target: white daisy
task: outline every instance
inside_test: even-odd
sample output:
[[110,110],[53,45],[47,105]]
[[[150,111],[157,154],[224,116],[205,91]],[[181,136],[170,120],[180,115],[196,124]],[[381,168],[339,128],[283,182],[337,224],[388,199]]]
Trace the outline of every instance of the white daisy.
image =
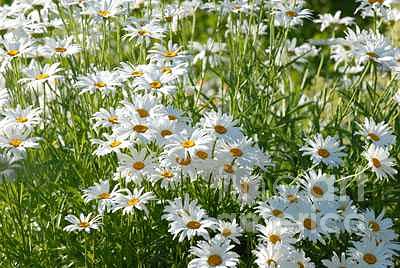
[[367,151],[363,152],[363,156],[368,160],[368,165],[376,175],[377,175],[378,179],[384,179],[393,178],[396,173],[397,175],[397,170],[392,167],[396,165],[395,164],[394,159],[390,157],[390,154],[388,148],[380,147],[374,145],[376,144],[371,144]]
[[92,218],[92,213],[89,213],[86,217],[82,212],[79,217],[78,219],[76,216],[70,214],[65,217],[65,220],[71,223],[71,224],[64,227],[64,231],[70,232],[79,231],[84,231],[88,233],[90,233],[92,229],[97,230],[99,229],[102,224],[100,221],[102,220],[102,217],[98,215],[93,217]]

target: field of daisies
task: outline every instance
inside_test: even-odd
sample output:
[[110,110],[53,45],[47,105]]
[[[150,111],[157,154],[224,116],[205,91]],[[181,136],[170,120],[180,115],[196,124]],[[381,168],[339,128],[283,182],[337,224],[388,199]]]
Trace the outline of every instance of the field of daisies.
[[0,4],[0,267],[169,267],[360,268],[400,267],[400,173],[400,72],[400,0],[368,0],[346,1],[344,9],[330,8],[335,1],[315,4],[316,0],[181,0],[15,0]]

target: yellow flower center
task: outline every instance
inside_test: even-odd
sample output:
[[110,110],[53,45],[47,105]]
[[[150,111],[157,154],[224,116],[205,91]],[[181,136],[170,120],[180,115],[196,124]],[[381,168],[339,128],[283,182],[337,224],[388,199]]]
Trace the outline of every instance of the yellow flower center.
[[275,234],[271,234],[269,237],[269,239],[272,244],[276,244],[276,243],[281,241],[281,237],[280,236]]
[[114,148],[120,145],[121,143],[122,145],[122,142],[117,140],[113,140],[115,141],[112,141],[110,146],[113,148]]
[[367,56],[371,57],[369,58],[374,58],[378,57],[377,53],[373,52],[367,52],[367,54],[366,52]]
[[103,88],[107,86],[108,85],[104,82],[100,82],[102,81],[95,83],[95,87],[98,88]]
[[108,199],[112,196],[107,192],[104,192],[98,195],[98,199],[105,200],[103,199]]
[[49,75],[45,73],[41,73],[37,75],[36,75],[35,79],[38,80],[43,80],[49,78]]
[[380,226],[377,222],[373,221],[369,221],[369,225],[373,232],[379,232],[380,230]]
[[162,73],[167,74],[171,74],[172,72],[172,68],[170,67],[162,67],[161,70]]
[[136,170],[142,170],[145,166],[145,164],[143,162],[139,161],[134,163],[133,162],[132,167]]
[[9,142],[9,144],[16,148],[18,147],[22,144],[22,140],[18,138],[14,138],[15,139],[11,139]]
[[177,117],[174,115],[168,115],[168,119],[171,121],[177,120]]
[[24,116],[18,116],[20,117],[16,117],[16,122],[19,123],[26,123],[28,120],[28,118]]
[[244,193],[248,193],[250,190],[250,184],[246,181],[242,181],[244,182],[240,182],[240,187],[242,192]]
[[8,56],[13,57],[19,54],[19,51],[17,50],[8,50],[7,53]]
[[231,174],[235,173],[234,172],[234,169],[232,165],[228,164],[224,164],[224,166],[223,170],[228,173]]
[[[298,268],[305,268],[305,267],[304,263],[300,262],[297,262]],[[343,268],[342,266],[341,268]],[[345,266],[344,268],[346,268]]]
[[289,17],[296,17],[298,15],[296,11],[290,10],[286,12],[286,15]]
[[118,122],[118,117],[116,116],[111,116],[108,118],[108,122],[110,122],[112,124],[117,124]]
[[221,264],[222,264],[223,260],[222,259],[219,255],[212,255],[208,257],[207,263],[211,266],[217,266]]
[[363,259],[366,263],[371,264],[371,265],[376,263],[377,261],[376,255],[375,257],[374,255],[370,253],[366,253],[363,257]]
[[138,33],[138,35],[143,36],[149,35],[149,32],[145,30],[139,30]]
[[318,149],[317,154],[318,152],[318,155],[324,158],[326,158],[330,156],[330,155],[329,151],[323,148],[319,148],[321,149]]
[[87,228],[91,225],[87,222],[83,221],[81,222],[80,222],[79,226],[82,228]]
[[102,11],[98,11],[98,15],[102,17],[108,17],[111,13],[109,11],[105,10],[100,10]]
[[188,223],[187,221],[186,227],[190,229],[199,229],[201,227],[201,223],[197,221],[189,221]]
[[375,142],[379,141],[380,139],[380,137],[374,133],[368,133],[368,137]]
[[191,164],[191,159],[190,157],[184,158],[186,159],[181,159],[178,157],[177,156],[176,161],[177,163],[183,166],[187,166]]
[[67,49],[63,47],[59,47],[55,48],[55,51],[59,53],[63,53],[67,51]]
[[149,112],[147,110],[143,109],[137,109],[136,111],[142,119],[143,118],[144,118],[149,116]]
[[162,175],[163,177],[168,179],[172,178],[174,174],[173,173],[173,172],[169,170],[165,170],[161,173],[161,177]]
[[222,231],[222,235],[225,237],[229,237],[232,233],[230,229],[228,228],[224,228]]
[[183,142],[182,141],[182,146],[187,149],[195,146],[195,142],[192,140],[187,140]]
[[200,159],[204,159],[203,160],[208,158],[208,153],[204,151],[198,150],[200,151],[198,151],[195,153],[197,157],[202,158]]
[[136,197],[134,197],[127,201],[128,206],[135,206],[141,201]]
[[177,56],[177,52],[173,51],[166,51],[163,55],[166,57],[170,58],[175,57]]
[[169,136],[173,134],[170,130],[166,129],[167,130],[162,130],[160,133],[162,137],[164,137]]
[[297,201],[298,199],[298,197],[297,196],[293,194],[289,194],[287,197],[288,201],[291,203],[293,203]]
[[140,125],[135,125],[133,128],[134,131],[138,133],[145,133],[148,129],[148,127],[144,125],[142,125],[138,124]]
[[324,191],[323,188],[319,187],[321,186],[314,185],[316,186],[313,186],[311,191],[312,195],[318,198],[322,197],[324,195]]
[[153,89],[157,89],[161,88],[162,85],[160,81],[154,81],[150,83],[150,87]]
[[311,230],[315,229],[316,227],[316,222],[309,218],[305,218],[307,219],[304,219],[303,224],[306,229]]
[[376,158],[372,158],[372,163],[375,168],[380,168],[381,166],[381,161],[380,160]]
[[141,71],[134,71],[130,74],[134,77],[141,77],[145,74]]
[[268,265],[272,267],[276,267],[277,263],[276,261],[272,259],[269,259],[266,261],[267,265]]
[[383,4],[384,2],[384,0],[368,0],[369,5],[370,4],[374,4],[376,3]]
[[272,211],[272,215],[276,217],[282,218],[284,215],[282,211],[277,209],[273,209]]
[[220,125],[216,125],[215,127],[214,125],[214,130],[219,134],[224,134],[228,131],[227,130],[224,126]]
[[238,148],[232,148],[231,150],[230,148],[230,153],[232,157],[239,157],[243,155],[243,152]]

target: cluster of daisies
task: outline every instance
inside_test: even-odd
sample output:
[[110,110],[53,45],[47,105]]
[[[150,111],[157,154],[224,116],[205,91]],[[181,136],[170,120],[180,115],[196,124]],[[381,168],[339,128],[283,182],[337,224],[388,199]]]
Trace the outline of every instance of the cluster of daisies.
[[20,161],[26,157],[26,153],[29,148],[38,148],[40,138],[34,136],[34,131],[42,121],[41,118],[41,109],[30,106],[26,108],[23,108],[18,105],[15,109],[11,105],[8,90],[4,87],[4,82],[0,80],[0,160],[1,165],[0,176],[0,181],[7,179],[12,179],[15,177],[16,171],[20,166]]
[[[365,150],[362,155],[368,162],[367,167],[362,172],[366,171],[369,168],[375,173],[378,179],[387,179],[392,178],[397,174],[397,170],[394,168],[395,164],[394,158],[390,157],[390,150],[396,142],[396,137],[388,124],[384,122],[377,123],[372,119],[365,118],[364,124],[359,124],[359,130],[356,134],[361,136],[366,141]],[[318,134],[312,139],[307,140],[307,144],[300,149],[303,153],[304,156],[310,156],[313,164],[317,165],[321,163],[329,167],[339,167],[343,162],[343,157],[346,156],[345,147],[340,145],[339,141],[334,137],[328,136],[325,138],[320,134]]]

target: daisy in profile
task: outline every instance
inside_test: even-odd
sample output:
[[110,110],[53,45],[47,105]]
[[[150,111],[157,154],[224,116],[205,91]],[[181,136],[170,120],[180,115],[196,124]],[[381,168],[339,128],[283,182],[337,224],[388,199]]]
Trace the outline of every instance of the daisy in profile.
[[116,87],[121,86],[118,73],[114,72],[104,71],[99,72],[95,73],[84,76],[79,77],[76,86],[81,90],[80,94],[83,94],[87,92],[92,93],[99,91],[106,95],[115,93]]
[[120,189],[117,193],[114,199],[114,205],[112,209],[113,212],[117,211],[121,209],[123,210],[123,215],[128,214],[132,214],[136,208],[138,210],[144,211],[147,216],[149,212],[146,206],[147,203],[152,200],[155,200],[155,197],[152,192],[144,192],[144,188],[137,189],[135,188],[132,193],[129,189]]
[[53,84],[55,80],[62,77],[62,76],[57,74],[62,70],[59,68],[59,63],[51,64],[52,65],[47,64],[43,67],[40,66],[36,61],[32,61],[28,68],[24,69],[24,74],[28,77],[20,79],[19,82],[23,84],[27,84],[30,87],[36,89],[43,85],[47,82],[48,83]]
[[240,244],[239,238],[241,237],[243,230],[240,226],[236,221],[236,219],[231,220],[233,221],[225,221],[219,220],[217,229],[219,233],[218,235],[225,239],[231,240],[233,242],[237,244]]
[[147,22],[142,20],[132,20],[124,27],[125,33],[124,38],[131,40],[136,40],[137,43],[145,44],[146,46],[150,44],[152,40],[160,40],[164,37],[166,30],[165,28],[161,26],[158,22],[154,21]]
[[37,125],[41,122],[40,113],[41,115],[41,109],[39,108],[32,108],[32,106],[30,106],[24,109],[22,108],[18,105],[15,109],[7,109],[4,113],[5,117],[3,120],[5,126],[12,126],[31,129],[33,127]]
[[82,48],[78,45],[73,43],[73,37],[68,37],[65,39],[57,39],[49,38],[45,40],[45,45],[41,47],[38,49],[39,53],[44,55],[51,56],[55,56],[55,55],[63,57],[76,54],[80,52]]
[[95,185],[83,190],[83,196],[82,196],[85,202],[87,203],[94,200],[98,201],[98,210],[101,215],[106,211],[110,210],[113,204],[113,198],[115,197],[118,190],[119,186],[117,183],[111,191],[110,187],[109,180],[104,180],[98,183],[95,183]]
[[359,267],[367,268],[369,267],[373,268],[384,267],[392,267],[392,263],[388,254],[387,256],[386,247],[382,244],[376,244],[376,242],[372,240],[365,240],[360,242],[356,241],[353,242],[353,247],[348,250],[348,255],[353,257],[351,258],[360,265]]
[[236,267],[239,262],[239,255],[231,250],[235,247],[229,243],[231,241],[222,239],[219,237],[213,237],[209,242],[203,241],[199,241],[196,246],[192,246],[190,250],[191,254],[197,257],[189,262],[188,267],[191,268],[199,268],[214,267],[223,268],[232,267]]
[[337,167],[342,164],[342,157],[346,155],[343,151],[344,147],[340,145],[336,138],[329,136],[327,138],[323,138],[322,134],[318,134],[312,139],[307,140],[307,145],[303,146],[299,151],[303,151],[303,156],[309,155],[314,164],[318,164],[322,162],[323,163],[328,166]]
[[118,127],[120,123],[120,119],[121,109],[116,109],[112,108],[111,107],[109,111],[103,108],[100,108],[100,111],[95,113],[92,118],[97,122],[94,125],[95,128],[102,127],[107,127],[116,128]]
[[368,165],[376,175],[377,175],[378,179],[384,179],[393,178],[396,173],[397,175],[397,170],[393,168],[395,165],[395,161],[390,155],[388,148],[381,147],[371,144],[367,151],[363,152],[363,156],[368,160]]
[[119,153],[121,149],[128,148],[131,144],[132,143],[125,138],[127,137],[122,137],[118,135],[112,134],[114,135],[110,135],[104,132],[103,136],[104,136],[106,140],[94,139],[92,140],[92,144],[98,145],[98,147],[94,152],[95,155],[99,156],[103,156],[112,153],[112,152]]
[[386,146],[394,144],[396,139],[390,126],[384,122],[376,123],[375,122],[372,118],[365,118],[364,125],[359,125],[360,129],[360,131],[356,133],[371,141],[377,146]]
[[147,68],[147,65],[134,65],[130,63],[126,62],[122,62],[120,67],[117,69],[119,73],[121,80],[125,82],[129,80],[130,79],[135,79],[139,77],[143,77],[145,69]]
[[84,231],[88,233],[90,233],[92,229],[94,230],[98,230],[102,224],[101,222],[102,218],[102,217],[98,215],[93,217],[92,218],[92,213],[89,213],[86,217],[82,212],[79,217],[79,218],[74,215],[67,215],[65,218],[66,222],[67,221],[71,224],[64,227],[64,231],[71,232],[80,231]]
[[237,126],[238,122],[228,115],[218,112],[212,111],[205,114],[200,121],[200,126],[206,130],[209,134],[217,138],[232,140],[241,138],[243,135],[241,131]]
[[188,59],[187,52],[181,49],[183,48],[177,44],[174,44],[171,39],[170,41],[169,39],[167,46],[165,47],[160,44],[155,44],[153,48],[148,51],[149,55],[150,56],[148,56],[151,62],[169,62],[180,63],[185,61]]
[[347,258],[345,253],[341,253],[340,257],[335,253],[337,252],[333,252],[333,255],[331,259],[329,260],[326,259],[321,261],[325,265],[325,267],[330,268],[351,267],[352,267],[356,264],[354,262],[351,258]]
[[341,12],[339,9],[334,15],[330,14],[325,14],[319,15],[319,19],[314,20],[315,23],[317,23],[321,24],[320,31],[322,32],[330,26],[337,27],[341,25],[346,25],[346,26],[350,25],[354,23],[354,18],[350,17],[345,17],[341,18]]
[[25,155],[26,149],[31,148],[38,148],[39,146],[38,142],[39,138],[34,137],[30,138],[29,136],[30,132],[26,129],[23,129],[15,127],[8,127],[4,128],[0,134],[0,148],[4,148],[6,150],[10,153],[15,154],[20,154]]
[[322,173],[322,169],[317,171],[312,170],[305,174],[304,173],[303,179],[299,180],[304,190],[308,193],[310,198],[314,201],[334,201],[335,193],[335,189],[334,184],[335,180],[334,176],[332,176]]

